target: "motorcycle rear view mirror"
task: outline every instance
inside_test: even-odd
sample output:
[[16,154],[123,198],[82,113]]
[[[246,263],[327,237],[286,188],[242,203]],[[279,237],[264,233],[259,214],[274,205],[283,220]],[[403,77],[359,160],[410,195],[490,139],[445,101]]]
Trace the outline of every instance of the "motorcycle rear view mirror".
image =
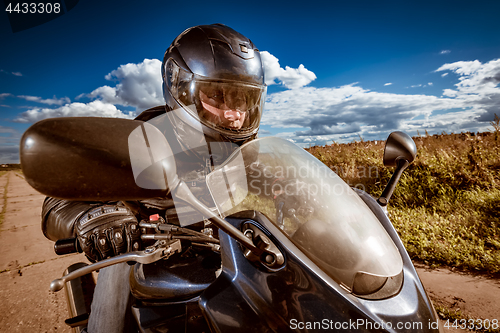
[[[178,182],[174,159],[167,141],[159,130],[153,126],[144,122],[117,118],[72,117],[70,118],[53,118],[40,121],[31,126],[24,134],[20,143],[20,157],[22,170],[28,183],[38,191],[48,196],[71,200],[95,201],[136,200],[164,196],[169,192],[165,178],[175,186]],[[144,156],[149,164],[144,166]],[[156,139],[148,141],[148,137]]]
[[400,131],[396,131],[391,133],[386,141],[383,159],[384,165],[388,167],[396,167],[394,173],[385,188],[381,196],[377,201],[382,207],[386,207],[403,171],[413,162],[417,154],[417,149],[415,143],[411,137],[405,133]]
[[279,254],[267,249],[260,249],[239,230],[210,210],[195,197],[185,183],[178,179],[174,156],[166,139],[159,129],[148,123],[126,119],[87,117],[73,117],[69,118],[54,118],[43,120],[34,124],[24,133],[20,143],[20,152],[21,168],[28,183],[36,190],[51,197],[70,200],[91,201],[120,201],[145,199],[166,196],[170,189],[176,198],[183,200],[215,223],[219,228],[230,235],[271,266],[278,262]]

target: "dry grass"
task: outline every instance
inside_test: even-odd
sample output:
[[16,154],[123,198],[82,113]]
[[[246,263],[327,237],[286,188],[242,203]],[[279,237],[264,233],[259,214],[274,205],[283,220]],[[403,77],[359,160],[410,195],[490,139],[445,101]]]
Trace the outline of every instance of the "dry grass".
[[[449,265],[465,270],[500,274],[500,136],[498,130],[493,133],[480,133],[448,134],[414,137],[418,150],[418,158],[404,173],[388,206],[389,214],[411,257],[431,265]],[[317,157],[351,185],[364,189],[375,197],[381,194],[391,175],[393,170],[383,167],[382,162],[384,142],[355,142],[347,144],[335,144],[323,147],[312,147],[307,150]]]

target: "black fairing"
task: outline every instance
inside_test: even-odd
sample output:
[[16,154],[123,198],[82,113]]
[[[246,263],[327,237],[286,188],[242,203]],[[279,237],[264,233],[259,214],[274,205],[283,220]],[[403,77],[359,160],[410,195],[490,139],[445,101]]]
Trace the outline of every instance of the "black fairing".
[[140,303],[135,304],[132,308],[132,313],[140,328],[140,332],[157,333],[174,333],[209,332],[209,328],[204,318],[196,298],[192,300],[183,303],[159,304],[155,306],[147,305]]
[[[312,332],[328,329],[336,331],[357,332],[438,332],[436,327],[437,317],[407,253],[390,221],[375,200],[365,192],[357,191],[359,195],[372,210],[395,243],[402,257],[404,277],[403,287],[397,295],[383,300],[366,300],[354,296],[343,289],[296,248],[280,230],[261,213],[253,211],[240,212],[226,219],[239,229],[243,223],[249,222],[260,228],[280,250],[286,259],[282,268],[271,271],[244,258],[241,245],[223,232],[219,231],[222,253],[223,270],[218,279],[214,278],[218,256],[213,257],[207,252],[194,258],[174,258],[151,265],[144,265],[139,274],[137,264],[135,270],[136,278],[130,283],[135,294],[139,299],[133,307],[134,316],[144,331],[159,332],[207,332],[209,328],[213,332],[287,332],[291,331]],[[397,330],[398,323],[413,325],[410,330],[407,325]],[[300,323],[315,325],[309,329]]]
[[[407,327],[401,330],[396,329],[398,323],[421,323],[422,327],[414,326],[411,331],[437,332],[439,329],[431,329],[430,324],[436,325],[437,317],[412,264],[391,223],[375,201],[364,192],[358,192],[360,196],[374,212],[397,246],[403,259],[404,283],[399,295],[383,300],[367,300],[355,297],[343,289],[297,249],[278,228],[262,214],[252,211],[241,212],[226,219],[239,229],[242,223],[250,220],[264,230],[281,250],[285,257],[285,266],[280,270],[273,272],[257,267],[246,259],[239,244],[223,232],[219,233],[222,251],[223,271],[219,277],[200,297],[200,305],[214,332],[250,332],[319,331],[326,328],[335,329],[337,323],[343,324],[342,331],[353,332],[371,332],[376,331],[387,332],[408,331]],[[318,322],[316,328],[299,327],[299,322]],[[383,322],[391,323],[392,329],[385,326],[375,325]],[[352,323],[360,323],[364,325],[353,326]]]
[[176,302],[188,300],[199,296],[216,278],[216,272],[220,267],[220,256],[210,251],[204,251],[185,256],[177,255],[165,261],[159,261],[152,264],[145,265],[137,263],[131,271],[130,280],[131,291],[135,298],[148,302]]

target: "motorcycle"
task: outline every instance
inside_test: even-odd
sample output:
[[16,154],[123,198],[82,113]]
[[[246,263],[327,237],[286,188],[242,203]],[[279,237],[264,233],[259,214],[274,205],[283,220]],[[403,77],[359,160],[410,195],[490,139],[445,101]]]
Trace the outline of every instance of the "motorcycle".
[[[416,156],[416,147],[412,139],[402,132],[392,132],[385,144],[384,165],[397,167],[381,197],[376,200],[363,191],[350,187],[337,175],[313,156],[291,142],[273,137],[259,138],[234,149],[233,153],[205,176],[204,184],[210,195],[208,202],[196,196],[176,168],[175,154],[161,130],[152,124],[133,120],[96,118],[57,118],[40,121],[26,131],[21,141],[21,164],[26,181],[38,191],[49,196],[73,200],[103,201],[134,200],[171,196],[176,204],[176,223],[168,216],[153,216],[147,221],[141,221],[142,239],[152,243],[143,250],[126,253],[88,265],[81,263],[70,266],[64,276],[53,281],[50,287],[52,291],[65,289],[71,311],[67,324],[78,330],[86,325],[93,286],[91,272],[122,262],[131,264],[130,287],[134,300],[131,309],[138,332],[312,332],[326,329],[353,332],[442,332],[442,326],[410,259],[385,210],[400,175]],[[63,254],[78,251],[78,243],[71,239],[56,242],[56,253]],[[190,221],[193,211],[202,216],[201,225]],[[192,248],[198,248],[195,256],[184,255]]]

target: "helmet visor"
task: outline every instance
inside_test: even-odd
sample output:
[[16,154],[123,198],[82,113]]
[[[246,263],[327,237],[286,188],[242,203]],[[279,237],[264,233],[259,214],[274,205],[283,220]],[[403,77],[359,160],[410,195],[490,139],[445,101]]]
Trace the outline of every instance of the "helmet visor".
[[266,93],[266,86],[262,84],[247,83],[244,76],[241,81],[235,80],[213,80],[190,73],[179,67],[175,61],[170,59],[166,62],[165,71],[165,83],[171,94],[182,107],[203,124],[233,138],[244,137],[255,133],[259,126]]
[[235,82],[205,81],[207,80],[195,80],[196,87],[193,96],[200,120],[207,125],[216,129],[222,132],[241,133],[252,132],[259,126],[265,94],[265,87]]

